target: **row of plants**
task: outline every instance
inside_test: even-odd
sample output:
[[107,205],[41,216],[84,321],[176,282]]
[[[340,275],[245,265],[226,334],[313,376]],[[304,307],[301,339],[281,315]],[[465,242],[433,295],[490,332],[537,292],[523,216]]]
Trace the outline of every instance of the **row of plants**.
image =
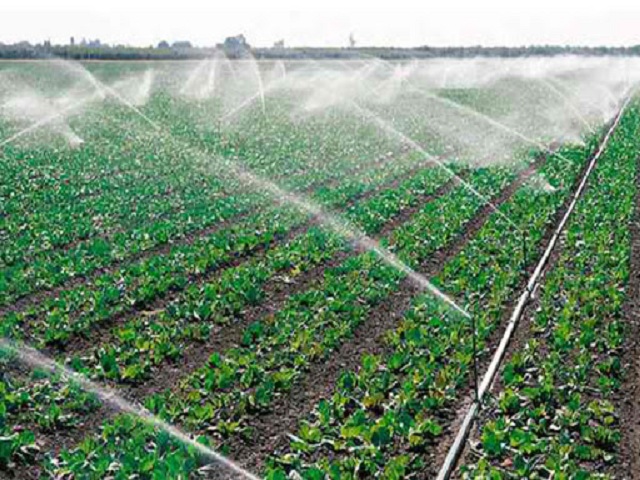
[[[317,404],[311,415],[301,421],[299,429],[284,450],[275,454],[267,463],[266,477],[276,479],[297,475],[303,478],[357,478],[361,477],[400,478],[416,475],[433,475],[436,466],[428,463],[429,453],[445,432],[449,409],[458,402],[468,386],[473,360],[472,321],[446,308],[431,295],[422,295],[415,298],[396,329],[387,333],[384,339],[384,352],[378,356],[364,355],[359,369],[343,372],[332,390],[332,395]],[[517,231],[501,216],[494,214],[468,245],[448,263],[433,281],[465,306],[475,319],[479,352],[487,356],[489,336],[499,325],[509,301],[517,293],[515,289],[526,276],[525,268],[541,251],[544,232],[552,223],[556,213],[569,194],[586,156],[583,148],[562,150],[563,157],[547,162],[539,172],[556,190],[552,193],[536,188],[534,179],[520,188],[501,209],[518,227]],[[529,254],[526,261],[522,249],[522,230],[527,232],[526,244]]]
[[[184,288],[194,276],[199,276],[222,266],[239,255],[247,254],[259,248],[272,246],[278,238],[284,237],[294,228],[302,226],[307,220],[307,216],[290,207],[274,207],[253,215],[236,224],[199,239],[189,245],[175,246],[167,254],[153,256],[101,276],[91,285],[82,284],[46,301],[38,307],[6,314],[1,327],[6,335],[19,337],[29,333],[28,339],[36,344],[45,343],[54,344],[63,342],[75,334],[91,335],[89,326],[134,308],[141,309],[170,292]],[[441,169],[427,168],[415,176],[415,182],[406,182],[404,188],[395,193],[391,190],[383,190],[368,200],[375,204],[378,198],[400,207],[406,205],[422,193],[433,193],[447,181],[447,174]],[[317,199],[336,208],[343,208],[350,204],[358,195],[384,187],[386,175],[372,176],[368,185],[347,183],[346,187],[318,192]],[[351,207],[359,214],[359,218],[352,214],[352,219],[362,226],[374,221],[363,207]]]
[[[193,285],[185,290],[184,294],[156,315],[142,315],[117,328],[114,333],[115,340],[100,346],[75,364],[76,368],[92,367],[91,373],[117,380],[138,381],[145,379],[151,374],[153,366],[164,362],[167,357],[174,359],[180,357],[185,343],[192,341],[206,342],[216,324],[237,322],[247,307],[258,305],[264,298],[264,289],[270,283],[283,276],[290,282],[294,282],[298,276],[314,267],[330,260],[338,251],[349,251],[350,245],[335,234],[326,232],[322,227],[312,227],[305,233],[237,267],[226,270],[211,282]],[[449,174],[443,171],[429,169],[405,181],[396,188],[387,190],[367,201],[359,203],[347,210],[346,217],[368,235],[375,235],[383,225],[407,208],[415,204],[426,194],[433,194]]]
[[[162,153],[175,146],[168,138],[159,138],[158,132],[149,131],[148,125],[134,113],[123,107],[107,102],[83,113],[81,119],[74,119],[71,124],[88,138],[86,144],[79,150],[50,148],[45,145],[29,144],[27,149],[11,145],[6,146],[2,161],[7,170],[0,194],[8,197],[7,214],[12,210],[10,204],[24,212],[40,210],[29,201],[43,194],[38,206],[47,208],[53,199],[62,204],[67,196],[73,197],[83,192],[92,194],[97,187],[95,180],[107,182],[109,192],[129,184],[130,176],[149,180],[150,173],[160,179],[171,179],[169,174],[178,170],[184,175],[195,173],[181,162],[167,162]],[[307,155],[322,158],[325,166],[332,167],[334,174],[354,163],[369,162],[379,154],[397,150],[397,146],[354,124],[349,130],[322,123],[310,127],[309,122],[291,121],[285,116],[272,116],[269,122],[270,130],[267,134],[255,135],[258,131],[255,125],[241,136],[203,125],[205,119],[193,117],[194,106],[161,93],[152,97],[144,108],[145,113],[173,130],[174,135],[194,140],[206,136],[207,152],[220,154],[237,152],[246,143],[251,143],[253,152],[261,152],[261,156],[275,170],[266,172],[259,169],[260,163],[248,155],[244,158],[258,173],[270,176],[293,173],[285,165],[296,165],[298,169],[304,169]],[[336,136],[319,136],[322,129],[330,131],[336,127]],[[277,163],[269,160],[277,154]],[[52,195],[58,191],[66,195]],[[365,140],[361,146],[357,140]]]
[[[6,293],[2,298],[2,304],[7,304],[24,295],[41,288],[48,288],[59,285],[73,276],[87,275],[116,261],[123,261],[135,255],[161,245],[178,240],[192,232],[197,232],[226,220],[239,216],[249,211],[262,208],[272,201],[262,192],[245,191],[232,195],[213,195],[209,200],[198,202],[194,208],[175,212],[172,216],[161,218],[129,231],[118,232],[109,238],[98,237],[82,242],[67,250],[54,250],[47,252],[43,258],[38,257],[31,259],[27,265],[17,265],[4,269],[0,278],[0,288]],[[371,176],[364,181],[358,178],[349,178],[331,188],[318,185],[318,194],[313,196],[313,200],[331,207],[340,200],[352,195],[360,195],[374,188],[383,181],[396,178],[415,169],[416,154],[409,154],[403,161],[391,164],[387,168],[383,166],[371,172]]]
[[[54,210],[37,211],[27,223],[19,215],[13,225],[10,218],[3,220],[3,234],[6,238],[4,256],[7,265],[0,280],[0,287],[7,292],[6,303],[40,288],[48,288],[59,284],[72,276],[84,275],[123,257],[145,250],[191,231],[200,230],[219,221],[221,217],[212,202],[220,201],[220,180],[189,182],[202,173],[193,168],[181,144],[172,141],[162,142],[137,141],[134,151],[137,158],[173,158],[169,165],[181,165],[180,174],[176,175],[176,166],[169,170],[169,178],[177,178],[180,183],[196,186],[169,186],[163,190],[161,181],[154,187],[141,187],[143,191],[152,190],[151,197],[158,201],[144,202],[145,196],[138,198],[135,190],[124,190],[122,199],[96,196],[94,200],[105,207],[94,211],[81,202],[50,201],[45,203]],[[295,190],[317,186],[334,180],[344,180],[344,170],[371,163],[371,157],[364,158],[364,152],[371,156],[371,145],[363,141],[359,149],[351,148],[328,152],[331,156],[324,157],[327,172],[308,172],[298,177],[288,176],[284,186]],[[281,173],[288,172],[286,164],[282,159],[286,156],[305,157],[316,144],[303,136],[290,143],[284,142],[281,135],[279,149],[262,149],[260,156],[244,154],[240,160],[251,168],[267,160],[282,169]],[[91,238],[76,245],[69,251],[58,251],[53,247],[96,234],[96,226],[109,230],[109,215],[105,210],[112,209],[120,212],[120,218],[137,211],[141,216],[131,224],[140,228],[114,232],[110,238]],[[233,143],[219,145],[221,139],[206,137],[207,152],[235,156],[243,151]],[[247,194],[239,194],[244,188],[236,182],[226,181],[225,190],[242,198]],[[191,143],[202,144],[191,127],[188,138]],[[168,168],[156,160],[144,168],[151,169]],[[408,168],[407,162],[394,163],[390,166],[397,171],[402,166]],[[108,154],[95,156],[119,157],[120,152]],[[175,129],[180,125],[179,118],[170,125]],[[162,195],[168,188],[177,190],[169,195]],[[354,185],[363,178],[350,178]],[[142,209],[136,203],[149,204]],[[146,226],[145,219],[151,218],[151,222]],[[38,222],[43,218],[46,226]],[[34,258],[29,257],[39,252]]]
[[636,103],[624,117],[594,172],[588,188],[573,214],[564,235],[558,260],[543,280],[535,309],[529,312],[529,320],[520,328],[527,328],[528,338],[509,358],[502,370],[500,389],[492,395],[486,407],[461,475],[470,478],[607,478],[613,473],[611,466],[615,463],[622,425],[612,399],[623,377],[621,349],[625,336],[624,313],[625,287],[629,279],[630,237],[629,228],[635,208],[637,158],[640,153],[640,111]]
[[[266,411],[277,396],[286,393],[305,372],[311,362],[325,358],[344,341],[378,304],[399,287],[403,275],[368,252],[351,258],[338,267],[326,271],[320,285],[290,298],[282,310],[249,326],[240,345],[212,356],[206,364],[182,382],[176,391],[153,395],[146,403],[147,407],[170,421],[177,421],[215,437],[217,442],[241,435],[251,435],[244,423],[254,413]],[[441,223],[442,235],[432,237],[433,250],[440,248],[462,233],[465,225],[482,206],[482,202],[465,188],[459,185],[453,192],[426,205],[416,217],[429,217],[434,227],[445,214],[451,219]],[[89,438],[81,447],[63,453],[47,466],[51,474],[88,472],[83,467],[89,455],[116,460],[119,441],[114,435],[106,439]],[[504,188],[513,178],[513,172],[506,169],[482,169],[472,173],[470,180],[475,187],[491,197]],[[149,441],[149,430],[137,441]],[[390,238],[388,246],[394,245]]]
[[31,210],[28,214],[16,214],[0,220],[0,227],[6,237],[1,254],[3,267],[10,267],[18,263],[23,264],[36,257],[40,261],[47,257],[44,252],[71,247],[76,243],[98,236],[105,237],[113,236],[117,232],[125,232],[140,228],[146,222],[156,222],[161,219],[170,219],[175,216],[175,212],[190,212],[193,217],[207,212],[200,204],[213,202],[224,193],[221,181],[204,178],[181,176],[178,171],[171,181],[155,177],[151,183],[140,178],[140,183],[114,191],[102,192],[96,196],[77,198],[72,202],[58,202],[54,199],[48,208]]
[[[7,204],[17,204],[26,209],[22,214],[0,219],[0,227],[8,239],[3,244],[3,255],[5,264],[10,265],[29,256],[101,233],[108,233],[119,227],[142,224],[146,219],[155,220],[158,216],[190,208],[197,201],[209,201],[220,193],[221,181],[203,176],[187,162],[163,162],[156,159],[181,158],[178,147],[168,142],[159,143],[140,139],[122,144],[107,137],[107,142],[92,140],[91,145],[79,150],[71,151],[70,155],[84,159],[126,157],[132,165],[136,166],[147,175],[127,175],[136,177],[136,182],[117,189],[112,188],[95,190],[95,186],[83,184],[80,189],[68,178],[66,168],[61,174],[47,177],[54,183],[51,189],[45,189],[44,201],[37,207],[30,202],[31,196],[40,194],[42,190],[38,185],[28,181],[30,195],[17,195],[13,190]],[[309,181],[328,181],[363,162],[353,158],[354,151],[348,150],[341,154],[332,152],[333,157],[325,157],[324,165],[330,169],[325,176],[314,170],[313,177],[300,182],[309,185]],[[283,172],[289,172],[279,157],[274,160],[271,152],[267,157]],[[297,148],[312,148],[298,142]],[[216,149],[208,148],[208,153],[217,154]],[[36,180],[42,178],[42,172],[38,171]],[[193,209],[190,216],[195,217],[198,211]],[[127,219],[125,226],[120,224],[121,219]],[[105,178],[100,178],[98,184],[105,182]],[[8,184],[19,182],[13,178]],[[296,152],[298,156],[309,152]],[[290,154],[291,148],[283,151]],[[72,168],[78,166],[74,161]],[[283,142],[282,135],[278,139]]]
[[87,416],[100,407],[100,401],[92,394],[86,393],[77,385],[45,372],[35,371],[28,376],[9,369],[9,362],[16,362],[12,355],[6,352],[1,352],[2,372],[0,376],[0,472],[13,470],[16,464],[29,464],[41,458],[42,441],[47,435],[81,428]]
[[[194,425],[214,427],[218,421],[241,424],[243,417],[253,410],[267,409],[275,396],[289,390],[312,362],[327,358],[382,301],[399,288],[403,274],[383,262],[374,253],[368,252],[348,259],[341,265],[326,272],[323,280],[318,286],[291,297],[280,311],[272,317],[261,319],[249,326],[241,345],[213,355],[209,363],[183,382],[186,397],[179,401],[170,393],[152,398],[147,405],[154,411],[180,413],[171,419]],[[409,265],[416,267],[431,254],[444,247],[463,233],[465,227],[484,203],[462,185],[448,195],[430,202],[406,224],[396,229],[382,245],[392,245],[401,259],[409,256],[398,248],[400,238],[407,252],[414,253],[413,246],[420,243],[424,246],[418,250],[426,256],[411,259]],[[491,197],[495,195],[514,179],[514,173],[506,169],[481,169],[470,173],[469,181],[478,190]],[[415,224],[430,224],[432,236],[423,235],[411,242],[404,238],[412,233]],[[446,213],[448,222],[439,222]]]
[[[3,213],[7,216],[22,216],[56,210],[61,207],[70,208],[79,203],[83,203],[87,214],[91,214],[94,203],[113,194],[119,194],[155,179],[160,184],[179,186],[184,178],[197,178],[186,164],[167,162],[162,153],[170,153],[170,145],[154,144],[149,134],[140,130],[139,122],[118,109],[106,107],[82,114],[81,129],[87,140],[81,149],[60,148],[56,143],[50,145],[31,141],[27,146],[8,144],[3,147],[2,164],[7,169],[0,188],[0,194],[5,200],[2,205]],[[79,216],[84,212],[76,212]]]

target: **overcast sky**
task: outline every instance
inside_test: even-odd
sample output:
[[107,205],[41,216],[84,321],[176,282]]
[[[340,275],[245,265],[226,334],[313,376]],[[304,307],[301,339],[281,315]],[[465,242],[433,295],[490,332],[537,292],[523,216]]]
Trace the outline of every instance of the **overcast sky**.
[[482,45],[565,44],[584,45],[640,45],[640,0],[539,0],[526,2],[514,0],[455,0],[427,1],[389,0],[385,2],[337,0],[282,0],[278,1],[260,0],[0,0],[0,42],[10,43],[22,40],[41,42],[48,39],[55,43],[67,43],[70,37],[91,39],[98,38],[104,42],[137,45],[155,45],[161,40],[189,40],[198,45],[213,45],[228,36],[243,33],[253,46],[269,46],[281,38],[290,46],[345,46],[352,31],[359,46]]

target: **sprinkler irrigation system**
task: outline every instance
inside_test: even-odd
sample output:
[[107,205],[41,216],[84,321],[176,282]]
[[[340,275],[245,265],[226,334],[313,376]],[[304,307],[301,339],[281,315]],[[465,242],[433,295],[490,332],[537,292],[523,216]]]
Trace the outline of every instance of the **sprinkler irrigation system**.
[[[472,332],[474,400],[439,472],[438,480],[447,480],[454,470],[469,434],[473,422],[492,383],[525,307],[542,276],[548,260],[597,162],[607,145],[631,99],[632,93],[627,96],[620,106],[612,124],[587,167],[567,209],[519,299],[500,343],[484,376],[480,378],[479,365],[477,318],[448,295],[359,228],[305,196],[284,188],[268,177],[256,173],[239,162],[212,155],[173,134],[170,128],[154,120],[108,85],[99,80],[80,64],[73,64],[74,71],[82,71],[96,90],[95,94],[41,119],[0,142],[2,147],[40,128],[57,121],[88,102],[105,93],[141,118],[153,128],[153,132],[174,143],[194,160],[194,167],[206,174],[214,173],[232,178],[258,191],[265,192],[276,202],[288,205],[313,218],[320,224],[364,251],[370,252],[387,265],[401,273],[422,291],[428,292],[449,308],[469,320]],[[159,419],[144,408],[133,404],[111,389],[101,386],[27,345],[0,338],[0,349],[14,353],[24,364],[58,373],[67,381],[78,383],[84,390],[94,393],[105,403],[120,411],[137,417],[146,423],[166,432],[179,441],[197,450],[200,455],[245,478],[257,480],[258,477],[214,450],[196,441],[180,429]],[[415,140],[396,128],[393,124],[370,109],[352,100],[347,100],[347,105],[389,136],[398,139],[426,159],[435,163],[504,221],[520,235],[525,268],[528,263],[527,232],[517,224],[498,206],[434,155],[429,153]],[[430,99],[478,119],[492,127],[542,149],[548,154],[568,161],[565,157],[538,141],[478,111],[415,86],[402,76],[401,83]],[[238,112],[259,99],[262,106],[262,114],[266,115],[265,95],[270,85],[264,86],[258,65],[253,59],[259,90],[234,109],[224,115],[222,121],[235,116]],[[587,127],[591,128],[576,106],[558,87],[550,83],[547,87],[561,97]]]
[[[466,414],[453,443],[450,448],[438,474],[437,480],[448,480],[454,471],[458,460],[463,451],[474,420],[481,408],[483,399],[494,380],[519,321],[530,298],[540,281],[544,270],[565,226],[586,186],[588,180],[598,160],[604,151],[624,112],[632,99],[633,93],[630,93],[621,106],[611,126],[607,132],[597,151],[591,160],[578,186],[566,211],[558,225],[532,275],[526,285],[510,318],[505,331],[479,386],[478,379],[474,379],[476,386],[475,399]],[[474,369],[476,364],[474,357]]]
[[12,342],[0,337],[0,351],[15,354],[25,365],[58,374],[67,382],[75,382],[84,390],[96,395],[104,404],[109,405],[119,411],[135,416],[148,424],[165,432],[180,442],[195,449],[202,457],[210,460],[241,477],[250,480],[261,480],[257,476],[248,471],[210,447],[196,441],[180,429],[160,419],[143,407],[134,405],[112,389],[97,384],[88,379],[83,375],[68,368],[27,345]]

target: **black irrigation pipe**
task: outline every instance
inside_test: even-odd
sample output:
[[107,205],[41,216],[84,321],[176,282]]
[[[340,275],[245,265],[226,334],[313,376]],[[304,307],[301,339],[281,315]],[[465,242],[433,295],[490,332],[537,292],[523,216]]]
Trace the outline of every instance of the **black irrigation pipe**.
[[[465,446],[472,425],[481,407],[482,399],[492,384],[500,366],[512,337],[528,302],[533,292],[540,282],[542,274],[566,224],[586,186],[588,180],[597,162],[603,153],[624,112],[632,99],[632,92],[623,103],[615,118],[613,123],[602,142],[598,150],[590,162],[574,195],[571,202],[548,244],[544,253],[523,291],[506,327],[504,334],[480,385],[476,388],[474,401],[467,412],[454,441],[450,448],[438,475],[436,480],[448,480],[455,469],[459,458]],[[474,368],[477,368],[477,360],[474,352]],[[474,327],[474,345],[476,331]],[[475,381],[477,386],[478,379],[476,375]]]

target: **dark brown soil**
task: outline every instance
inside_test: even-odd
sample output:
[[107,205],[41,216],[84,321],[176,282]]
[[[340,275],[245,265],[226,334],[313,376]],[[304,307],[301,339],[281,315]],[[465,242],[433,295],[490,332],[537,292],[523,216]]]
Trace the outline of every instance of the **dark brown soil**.
[[[22,311],[40,304],[48,299],[58,297],[62,291],[74,288],[84,283],[90,283],[101,275],[114,272],[123,265],[139,261],[150,256],[168,254],[174,245],[190,245],[199,238],[206,237],[245,219],[251,214],[256,213],[256,209],[253,211],[233,216],[214,225],[187,233],[170,240],[166,243],[156,245],[148,249],[112,262],[85,275],[79,275],[71,277],[58,286],[51,288],[44,287],[33,292],[17,298],[12,304],[0,307],[0,317],[12,312]],[[340,179],[334,179],[311,186],[301,193],[308,194],[319,188],[336,186],[340,184]],[[385,155],[368,165],[369,167],[382,166],[393,160],[397,155]],[[420,162],[415,168],[402,178],[406,178],[420,168],[426,168],[430,162]],[[345,172],[346,176],[364,169],[363,165],[356,168],[349,169]],[[68,250],[81,241],[76,241],[65,247],[59,249]],[[403,147],[401,152],[407,152],[407,148]]]
[[[267,457],[275,452],[284,449],[288,443],[287,433],[295,433],[299,423],[321,399],[330,397],[334,386],[342,371],[357,369],[364,354],[372,354],[377,355],[389,352],[383,340],[385,333],[395,328],[414,298],[419,292],[414,283],[406,278],[397,291],[376,308],[366,320],[356,328],[351,338],[340,346],[328,359],[311,365],[309,370],[299,382],[293,386],[290,393],[273,402],[270,413],[255,415],[246,423],[252,428],[251,442],[246,442],[236,436],[229,445],[233,457],[242,461],[243,466],[253,471],[260,471]],[[465,227],[463,234],[447,246],[430,257],[420,268],[420,272],[427,277],[435,276],[447,261],[457,255],[474,236],[493,212],[493,207],[485,205]],[[518,178],[491,201],[498,207],[510,198],[513,194],[539,166],[539,162],[520,174]]]
[[[510,361],[515,353],[521,351],[533,334],[531,328],[534,315],[540,305],[539,292],[538,288],[544,281],[546,274],[555,268],[564,248],[565,236],[564,232],[560,236],[556,245],[550,255],[546,265],[539,278],[537,285],[524,308],[520,319],[507,348],[501,364],[503,366]],[[455,420],[449,430],[449,437],[443,441],[444,445],[441,449],[441,454],[438,458],[437,467],[442,464],[450,446],[453,442],[464,417],[472,403],[473,390],[469,388],[459,410]],[[471,429],[468,439],[458,461],[458,467],[475,461],[470,446],[479,441],[482,426],[488,419],[488,412],[480,412],[475,422],[475,427]],[[508,321],[516,305],[519,298],[514,298],[506,309],[500,322],[500,328],[493,332],[487,344],[489,353],[495,351],[504,333]],[[556,213],[553,220],[545,231],[541,244],[545,249],[565,214],[572,200],[574,190]],[[527,273],[519,283],[516,292],[523,291],[540,258],[530,259],[530,264],[527,268]],[[486,395],[500,391],[504,387],[501,374],[502,370],[501,366],[495,378]],[[590,157],[581,170],[574,183],[574,188],[578,186],[585,174],[592,157]],[[485,371],[491,359],[488,355],[480,361],[480,372]],[[452,474],[452,478],[461,478],[460,472],[457,468]],[[588,182],[580,198],[585,194],[589,187]]]
[[[53,430],[45,430],[37,424],[21,424],[23,428],[34,432],[37,446],[40,450],[30,464],[17,464],[5,471],[0,468],[0,479],[25,480],[35,480],[41,478],[41,466],[45,453],[57,453],[62,450],[78,444],[85,438],[87,431],[96,431],[108,416],[114,415],[116,411],[108,405],[100,404],[97,408],[85,415],[79,415],[80,422],[65,428],[57,428]],[[5,374],[14,379],[19,379],[27,383],[31,377],[31,368],[19,362],[8,364],[1,364],[0,376]]]
[[[329,261],[301,274],[293,283],[273,280],[265,288],[265,301],[246,310],[239,321],[218,327],[206,343],[191,343],[187,345],[184,354],[179,362],[165,363],[156,371],[149,381],[136,386],[111,385],[132,402],[143,402],[145,397],[157,392],[177,387],[177,379],[185,377],[203,365],[212,353],[224,351],[239,343],[246,327],[256,320],[279,310],[291,295],[304,291],[322,280],[326,270],[337,266],[356,252],[352,250],[340,252]],[[103,408],[87,417],[82,429],[75,429],[62,432],[52,432],[43,436],[43,451],[58,452],[78,444],[92,431],[96,431],[102,423],[116,412]],[[66,345],[64,351],[78,353],[95,347],[95,339],[99,338],[102,345],[114,337],[111,331],[115,323],[122,323],[131,316],[131,312],[91,330],[93,340],[76,337]],[[421,206],[438,197],[446,194],[453,186],[453,182],[447,182],[432,195],[426,195],[416,201],[417,206],[411,207],[400,213],[391,223],[396,226],[404,222]],[[33,470],[28,468],[20,468],[12,478],[36,478],[40,468],[34,466]],[[291,231],[285,236],[291,239],[316,222],[309,223]],[[157,304],[145,307],[151,310],[159,308],[177,295],[175,291],[171,297],[159,300]],[[408,177],[403,176],[379,188],[395,188]],[[379,190],[374,190],[359,196],[361,200],[374,194]],[[236,264],[242,263],[239,258],[231,261]],[[416,171],[426,166],[422,165],[415,169]],[[409,175],[416,173],[412,171]]]
[[[184,378],[203,365],[213,353],[222,352],[238,344],[247,326],[260,319],[281,310],[291,296],[304,291],[322,282],[325,272],[340,265],[346,259],[358,253],[357,249],[339,252],[328,261],[318,265],[298,276],[292,284],[279,279],[272,280],[264,286],[265,300],[259,304],[246,309],[239,320],[230,324],[218,327],[206,343],[192,343],[188,344],[183,356],[183,360],[171,365],[166,365],[155,373],[150,381],[131,389],[133,398],[140,399],[159,391],[177,386],[175,379],[180,377]],[[453,182],[447,182],[432,195],[425,195],[412,207],[407,208],[385,225],[391,230],[402,224],[425,204],[438,197],[445,195],[453,186]]]
[[615,470],[616,478],[636,480],[640,479],[640,157],[636,173],[636,185],[635,210],[630,228],[631,236],[631,250],[629,283],[626,288],[626,300],[623,306],[624,318],[626,322],[625,341],[621,358],[625,372],[625,378],[616,401],[617,410],[620,415],[620,423],[622,436],[620,444],[619,460]]
[[176,390],[179,386],[178,379],[187,377],[205,364],[207,360],[213,353],[225,351],[239,344],[247,327],[257,320],[280,310],[291,296],[307,290],[320,282],[326,270],[337,266],[348,257],[353,255],[353,251],[341,251],[328,262],[317,266],[302,274],[292,283],[286,282],[280,279],[272,280],[265,286],[265,301],[244,311],[239,319],[233,323],[217,326],[206,342],[191,343],[187,344],[179,361],[161,365],[149,380],[139,385],[133,386],[127,389],[131,397],[141,401],[146,397],[167,389]]
[[[145,304],[138,304],[129,308],[123,312],[93,326],[86,337],[75,335],[63,345],[41,349],[46,355],[55,355],[61,353],[72,354],[83,356],[97,347],[117,341],[114,327],[124,324],[144,312],[155,312],[163,309],[169,304],[177,299],[185,288],[174,288],[165,294],[157,297],[153,302]],[[311,226],[307,223],[289,231],[283,235],[277,236],[271,241],[260,244],[213,267],[206,271],[191,275],[188,280],[187,285],[212,281],[216,277],[224,270],[236,267],[251,258],[261,255],[276,244],[288,242]]]
[[[514,331],[512,338],[502,361],[502,365],[507,364],[516,352],[522,350],[531,335],[531,324],[535,313],[539,306],[539,300],[536,289],[524,309],[517,327]],[[461,398],[460,407],[454,421],[447,428],[447,436],[443,438],[434,466],[438,468],[443,462],[456,436],[464,418],[472,404],[473,391],[470,386]],[[510,301],[501,318],[498,329],[492,333],[487,343],[486,353],[491,353],[495,351],[503,335],[508,321],[519,300],[519,296]],[[471,431],[464,450],[457,465],[463,465],[473,461],[469,447],[479,440],[481,432],[480,428],[486,419],[480,411],[475,427]],[[546,230],[541,245],[547,245],[566,211],[570,202],[570,198],[557,213],[554,220]],[[558,245],[552,252],[545,268],[540,278],[541,283],[546,273],[554,268],[562,251],[563,236],[561,236]],[[536,266],[538,257],[527,268],[527,274],[522,278],[514,291],[519,292],[523,291]],[[493,392],[498,392],[503,388],[502,377],[500,368],[486,396]],[[491,360],[491,355],[484,355],[479,363],[479,372],[485,371]],[[460,473],[455,471],[452,477],[458,478]]]
[[[258,468],[269,454],[282,445],[287,431],[295,431],[298,421],[322,398],[329,395],[340,372],[346,369],[353,369],[358,366],[363,353],[383,353],[384,347],[381,338],[384,333],[393,328],[418,291],[409,281],[403,287],[378,309],[355,331],[353,340],[345,344],[325,363],[312,365],[311,369],[293,393],[276,402],[273,412],[253,419],[256,432],[253,441],[261,446],[257,451],[255,445],[237,444],[232,450],[245,460],[249,466]],[[185,357],[186,361],[171,365],[167,365],[154,376],[153,380],[139,387],[127,389],[128,397],[140,399],[149,394],[176,384],[176,375],[182,376],[200,366],[214,351],[221,351],[238,343],[244,329],[251,321],[278,310],[291,294],[306,289],[322,278],[325,269],[337,265],[350,254],[344,251],[327,264],[316,267],[306,274],[293,285],[281,282],[272,282],[266,296],[267,302],[246,311],[241,323],[230,326],[222,326],[207,344],[188,345]],[[461,238],[429,259],[421,270],[428,276],[434,275],[448,259],[457,254],[478,231],[493,211],[492,207],[485,205],[467,226]],[[523,173],[492,202],[498,206],[510,198],[516,190],[535,170],[536,164]],[[420,204],[405,211],[392,223],[397,226],[416,212],[429,199],[425,199]],[[69,436],[69,442],[59,442],[65,447],[78,442],[86,435],[86,428],[81,437]],[[443,195],[453,184],[448,184],[437,195]],[[92,428],[97,428],[104,416]],[[392,229],[385,228],[385,234]]]
[[[152,312],[161,310],[167,305],[179,297],[184,288],[175,288],[163,295],[158,297],[150,304],[138,304],[131,307],[119,314],[93,327],[87,336],[79,336],[75,335],[63,345],[43,349],[47,355],[55,355],[59,353],[64,353],[82,356],[93,350],[96,346],[96,339],[100,339],[98,345],[105,345],[115,340],[115,334],[113,328],[118,325],[122,325],[144,311]],[[271,241],[264,243],[233,257],[217,266],[213,266],[210,270],[191,275],[188,280],[187,285],[208,282],[220,275],[224,270],[236,267],[243,263],[248,259],[260,256],[275,245],[288,242],[307,231],[311,226],[320,224],[318,219],[312,219],[292,229],[285,234],[278,236]],[[348,203],[351,205],[358,201],[365,201],[377,194],[383,189],[392,189],[397,188],[399,184],[426,166],[420,165],[405,175],[400,176],[389,183],[356,196]],[[446,182],[435,194],[426,196],[418,200],[415,205],[400,213],[397,219],[389,223],[395,225],[413,215],[422,202],[427,202],[438,196],[445,194],[452,186],[451,182]]]
[[112,262],[108,265],[97,269],[89,274],[73,276],[58,286],[50,289],[45,288],[19,298],[11,304],[0,308],[0,317],[12,312],[24,311],[29,308],[35,308],[49,299],[57,298],[63,291],[72,289],[84,284],[90,284],[102,275],[114,273],[119,268],[125,265],[139,261],[151,256],[166,255],[175,245],[190,245],[200,238],[207,237],[240,221],[249,216],[249,213],[244,213],[219,222],[206,228],[191,232],[179,238]]

